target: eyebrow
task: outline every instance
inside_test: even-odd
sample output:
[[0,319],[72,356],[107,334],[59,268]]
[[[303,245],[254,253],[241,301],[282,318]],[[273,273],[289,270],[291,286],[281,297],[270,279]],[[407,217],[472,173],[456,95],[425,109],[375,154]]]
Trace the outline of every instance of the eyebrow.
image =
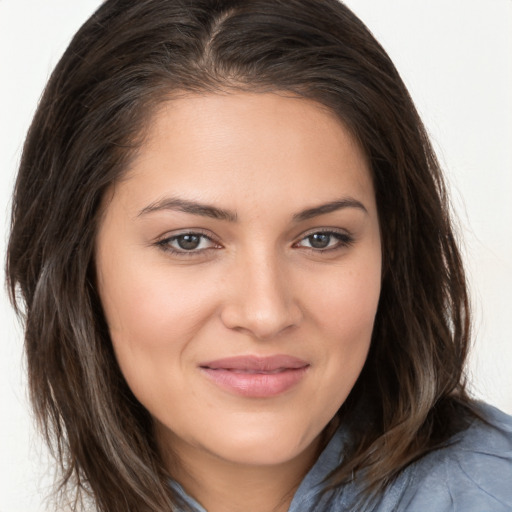
[[231,222],[236,222],[237,218],[237,214],[234,212],[209,205],[183,199],[170,197],[160,200],[153,203],[144,208],[138,213],[137,217],[150,213],[163,210],[172,210],[197,215],[204,216],[219,220],[225,220]]
[[[236,212],[197,202],[174,197],[159,200],[145,207],[138,213],[137,217],[158,211],[167,210],[171,210],[208,217],[219,220],[223,220],[231,222],[236,222],[238,217]],[[368,212],[364,205],[358,200],[349,197],[333,201],[306,209],[293,215],[293,222],[299,222],[342,209],[349,208],[355,208],[361,210],[367,214]]]
[[304,210],[294,215],[292,219],[296,222],[304,221],[315,217],[333,212],[341,209],[350,208],[354,208],[359,209],[368,214],[368,212],[365,206],[359,201],[353,198],[347,197]]

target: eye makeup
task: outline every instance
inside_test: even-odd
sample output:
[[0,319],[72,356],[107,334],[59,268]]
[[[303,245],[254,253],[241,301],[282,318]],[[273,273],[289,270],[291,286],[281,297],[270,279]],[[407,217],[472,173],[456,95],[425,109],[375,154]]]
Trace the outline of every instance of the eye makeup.
[[[221,249],[222,246],[218,240],[214,239],[211,235],[199,230],[188,230],[160,239],[154,244],[160,249],[173,255],[186,257],[202,255],[207,251],[214,249]],[[333,228],[327,228],[323,229],[315,229],[304,235],[296,242],[292,244],[292,248],[309,250],[317,253],[330,252],[343,249],[351,246],[354,242],[354,237],[345,231],[337,230]]]

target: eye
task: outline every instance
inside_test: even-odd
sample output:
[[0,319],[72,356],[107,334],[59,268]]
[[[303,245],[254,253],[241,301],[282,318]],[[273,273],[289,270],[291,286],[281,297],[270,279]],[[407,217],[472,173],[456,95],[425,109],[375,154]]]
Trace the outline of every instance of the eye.
[[318,231],[308,235],[295,244],[296,247],[302,247],[319,251],[323,251],[336,249],[346,247],[352,244],[353,238],[349,235],[345,233],[330,231]]
[[168,237],[157,242],[157,245],[164,250],[177,254],[192,254],[213,248],[217,248],[220,246],[212,240],[213,239],[203,233],[187,232]]

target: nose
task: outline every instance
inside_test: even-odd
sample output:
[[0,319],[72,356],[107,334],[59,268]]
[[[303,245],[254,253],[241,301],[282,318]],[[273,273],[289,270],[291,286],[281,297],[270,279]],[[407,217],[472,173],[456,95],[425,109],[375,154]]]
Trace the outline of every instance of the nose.
[[240,259],[226,284],[226,299],[223,304],[221,315],[222,322],[227,328],[250,334],[254,338],[262,340],[271,338],[293,327],[297,327],[302,322],[303,314],[298,299],[294,292],[286,264],[273,255],[269,254],[252,255],[249,257]]

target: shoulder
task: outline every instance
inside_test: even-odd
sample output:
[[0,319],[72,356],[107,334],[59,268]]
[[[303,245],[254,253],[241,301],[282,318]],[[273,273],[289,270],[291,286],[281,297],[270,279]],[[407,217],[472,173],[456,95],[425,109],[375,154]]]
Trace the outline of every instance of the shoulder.
[[393,510],[402,511],[412,511],[433,510],[437,512],[460,511],[469,512],[512,511],[512,418],[495,408],[485,404],[478,404],[478,411],[483,420],[475,419],[467,429],[454,436],[447,445],[428,454],[406,469],[395,485],[401,487],[401,492],[395,492],[396,499]]
[[339,429],[301,484],[289,508],[289,512],[317,511],[326,512],[337,512],[343,510],[357,510],[371,512],[512,512],[512,417],[491,406],[479,403],[476,410],[481,419],[474,418],[468,427],[451,438],[441,447],[425,455],[404,469],[393,483],[389,485],[383,493],[360,504],[361,482],[357,479],[328,493],[319,493],[328,474],[338,466],[343,447],[349,438],[345,429]]

